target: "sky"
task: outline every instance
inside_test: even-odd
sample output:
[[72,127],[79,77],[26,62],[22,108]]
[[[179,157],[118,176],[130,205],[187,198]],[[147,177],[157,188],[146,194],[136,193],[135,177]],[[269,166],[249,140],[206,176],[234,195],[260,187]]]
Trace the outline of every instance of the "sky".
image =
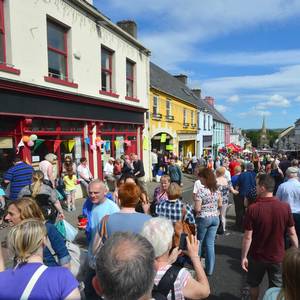
[[138,40],[151,51],[151,61],[158,65],[173,75],[182,73],[188,75],[188,87],[193,88],[201,88],[203,97],[210,96],[215,97],[215,107],[236,127],[247,129],[252,128],[260,128],[262,124],[262,116],[266,117],[267,128],[284,128],[293,124],[300,116],[300,0],[183,0],[94,0],[94,5],[114,22],[126,19],[136,20],[138,27]]

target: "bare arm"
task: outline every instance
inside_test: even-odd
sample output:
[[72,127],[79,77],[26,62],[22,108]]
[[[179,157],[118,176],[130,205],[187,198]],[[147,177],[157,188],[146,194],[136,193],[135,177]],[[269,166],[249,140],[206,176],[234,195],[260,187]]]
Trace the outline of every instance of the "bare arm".
[[187,247],[188,249],[187,254],[190,258],[192,262],[194,269],[196,273],[196,280],[190,276],[185,287],[183,289],[183,294],[185,298],[192,299],[201,299],[209,297],[210,291],[209,283],[205,273],[203,269],[202,264],[198,255],[199,243],[195,236],[191,236],[191,242],[187,236]]
[[52,164],[50,165],[49,166],[47,170],[47,173],[48,177],[52,184],[52,187],[55,188],[55,183],[53,173],[53,168]]
[[0,272],[4,271],[5,269],[4,258],[3,257],[2,250],[2,246],[0,243]]
[[247,257],[250,247],[252,241],[252,237],[253,231],[245,230],[245,231],[242,243],[242,247],[241,264],[243,269],[247,272],[248,272],[248,261]]
[[290,238],[292,245],[293,246],[297,248],[299,247],[298,238],[296,233],[295,228],[293,225],[292,227],[288,227],[288,234]]
[[55,207],[59,214],[59,218],[62,219],[64,218],[64,215],[63,210],[61,206],[61,204],[59,200],[57,200],[54,204]]
[[201,199],[196,196],[198,195],[194,193],[193,195],[195,206],[194,204],[194,209],[196,213],[199,213],[201,211],[201,207],[202,203]]

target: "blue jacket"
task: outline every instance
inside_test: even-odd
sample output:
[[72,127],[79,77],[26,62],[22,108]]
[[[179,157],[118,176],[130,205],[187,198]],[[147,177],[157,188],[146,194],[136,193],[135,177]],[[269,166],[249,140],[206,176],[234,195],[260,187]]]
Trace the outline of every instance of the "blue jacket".
[[255,188],[256,184],[256,173],[253,171],[248,171],[241,173],[238,178],[236,184],[239,188],[239,194],[242,198],[243,197],[247,196],[248,192],[254,188]]

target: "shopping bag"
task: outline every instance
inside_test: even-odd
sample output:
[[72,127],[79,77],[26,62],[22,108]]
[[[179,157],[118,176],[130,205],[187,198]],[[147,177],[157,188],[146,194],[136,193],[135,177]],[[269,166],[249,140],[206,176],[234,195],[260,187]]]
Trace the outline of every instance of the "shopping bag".
[[62,220],[58,221],[55,225],[55,226],[59,232],[60,232],[64,239],[66,239],[66,230],[64,224]]
[[64,196],[56,189],[55,188],[56,195],[58,200],[60,201],[64,200]]
[[63,223],[65,228],[66,233],[65,235],[65,239],[68,241],[73,241],[76,237],[78,233],[78,230],[73,226],[65,220],[62,220]]

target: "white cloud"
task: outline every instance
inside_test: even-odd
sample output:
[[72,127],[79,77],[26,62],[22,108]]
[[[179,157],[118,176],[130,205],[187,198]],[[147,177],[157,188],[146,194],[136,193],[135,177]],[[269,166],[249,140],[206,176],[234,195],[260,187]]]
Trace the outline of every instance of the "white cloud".
[[236,103],[240,101],[240,97],[237,95],[234,95],[230,96],[227,100],[227,102],[232,103]]
[[221,104],[215,104],[215,108],[221,113],[223,113],[227,111],[228,111],[228,107],[225,106]]
[[263,66],[272,65],[270,66],[279,65],[294,65],[300,63],[300,49],[295,49],[291,50],[272,51],[260,52],[243,52],[221,53],[211,54],[203,53],[197,56],[197,62],[209,63],[218,65],[241,66]]
[[300,102],[300,96],[297,96],[295,99],[296,102]]
[[[242,118],[252,116],[250,117],[257,116],[255,117],[270,116],[271,114],[271,112],[270,111],[262,110],[258,110],[254,108],[251,109],[251,110],[244,112],[239,113],[239,116]],[[249,120],[250,122],[252,121],[250,120]]]
[[277,94],[276,94],[274,95],[273,95],[267,100],[266,101],[261,103],[256,106],[256,109],[261,110],[268,108],[283,107],[289,107],[290,105],[290,101],[282,96]]

